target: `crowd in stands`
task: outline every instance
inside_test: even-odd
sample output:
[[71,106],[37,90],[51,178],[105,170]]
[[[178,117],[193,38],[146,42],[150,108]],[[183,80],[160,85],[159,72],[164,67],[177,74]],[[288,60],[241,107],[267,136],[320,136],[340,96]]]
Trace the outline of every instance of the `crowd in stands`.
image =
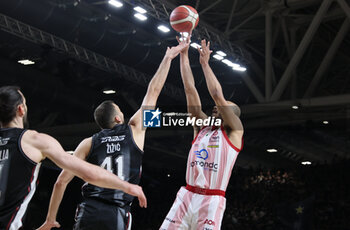
[[[301,166],[292,170],[245,169],[236,167],[232,175],[226,194],[227,203],[221,230],[252,230],[259,229],[263,230],[296,229],[309,229],[326,230],[330,229],[343,230],[350,229],[350,160],[331,164]],[[141,183],[148,198],[148,209],[140,209],[136,200],[132,207],[133,221],[132,230],[158,230],[162,222],[174,201],[179,187],[185,184],[185,171],[170,171],[166,169],[161,170],[150,167],[145,167]],[[80,196],[80,186],[82,182],[75,180],[68,190],[58,216],[63,229],[71,229],[74,222],[74,212]],[[55,176],[52,182],[43,182],[42,188],[37,191],[37,196],[33,201],[30,225],[32,230],[40,224],[45,218],[47,207],[51,193],[51,189],[46,189],[54,183]]]
[[[323,230],[334,229],[341,230],[350,229],[350,162],[346,161],[328,165],[302,166],[293,170],[282,170],[246,169],[238,168],[234,170],[226,195],[227,200],[226,209],[221,230],[248,230],[260,229],[264,230],[291,229],[312,229]],[[150,198],[150,206],[148,211],[135,209],[134,214],[135,218],[134,229],[142,229],[149,230],[158,229],[174,200],[179,187],[169,178],[163,178],[163,181],[159,181],[159,185],[154,185],[150,187],[145,187],[146,192]],[[163,174],[158,172],[154,176]]]

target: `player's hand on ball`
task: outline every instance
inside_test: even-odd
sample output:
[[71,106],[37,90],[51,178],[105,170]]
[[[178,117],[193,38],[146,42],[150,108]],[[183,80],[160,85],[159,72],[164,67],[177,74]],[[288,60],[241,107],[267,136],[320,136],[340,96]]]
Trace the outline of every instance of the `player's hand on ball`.
[[197,49],[200,55],[200,64],[202,64],[203,65],[208,63],[210,58],[210,54],[214,51],[210,50],[210,41],[208,41],[208,44],[205,39],[201,41],[201,48],[202,49],[198,48]]
[[180,41],[179,45],[178,45],[174,47],[169,48],[168,46],[166,53],[166,55],[164,56],[171,58],[169,59],[173,59],[181,52],[185,49],[187,48],[188,50],[189,44],[190,44],[189,39],[187,39],[183,41]]
[[[182,35],[180,39],[177,35],[176,38],[179,44],[180,44],[185,40],[186,43],[190,44],[191,34],[191,33],[186,37],[184,37],[182,33]],[[180,53],[183,54],[188,54],[189,46],[188,44]],[[180,40],[181,38],[182,40],[182,41]]]
[[148,208],[147,207],[147,200],[143,192],[142,187],[138,186],[139,185],[130,184],[130,185],[125,192],[131,195],[138,197],[140,207]]
[[49,230],[53,228],[59,228],[60,226],[60,224],[56,221],[50,221],[46,220],[43,224],[43,225],[38,228],[37,230]]

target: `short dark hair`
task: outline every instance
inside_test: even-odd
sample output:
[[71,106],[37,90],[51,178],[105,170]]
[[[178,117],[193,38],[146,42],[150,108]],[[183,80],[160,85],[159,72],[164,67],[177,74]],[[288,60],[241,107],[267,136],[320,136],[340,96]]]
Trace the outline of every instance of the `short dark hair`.
[[94,116],[95,122],[103,129],[108,129],[113,127],[115,123],[114,118],[117,114],[117,112],[114,105],[116,103],[112,102],[114,101],[108,100],[103,102],[95,109]]
[[15,118],[17,110],[17,106],[23,103],[23,98],[21,94],[19,92],[20,88],[17,86],[2,86],[4,87],[0,87],[0,121],[2,125],[8,124],[9,123]]

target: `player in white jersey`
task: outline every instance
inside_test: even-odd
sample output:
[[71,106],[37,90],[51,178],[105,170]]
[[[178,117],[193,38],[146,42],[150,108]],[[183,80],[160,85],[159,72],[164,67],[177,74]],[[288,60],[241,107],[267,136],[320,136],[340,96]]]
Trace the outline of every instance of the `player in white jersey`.
[[[194,127],[194,138],[190,152],[188,157],[186,179],[187,184],[186,187],[181,187],[174,203],[159,230],[216,230],[220,229],[223,216],[226,204],[225,193],[231,174],[234,164],[239,153],[243,146],[243,127],[239,118],[240,114],[240,109],[236,104],[225,100],[220,84],[209,65],[209,61],[211,52],[210,47],[210,43],[202,40],[201,45],[201,49],[198,49],[200,56],[200,61],[205,77],[209,92],[216,105],[213,109],[212,116],[223,119],[222,127]],[[187,100],[188,112],[198,119],[204,119],[208,116],[202,111],[201,106],[200,98],[196,89],[188,57],[188,49],[182,52],[180,58],[180,64],[181,74],[184,85]]]

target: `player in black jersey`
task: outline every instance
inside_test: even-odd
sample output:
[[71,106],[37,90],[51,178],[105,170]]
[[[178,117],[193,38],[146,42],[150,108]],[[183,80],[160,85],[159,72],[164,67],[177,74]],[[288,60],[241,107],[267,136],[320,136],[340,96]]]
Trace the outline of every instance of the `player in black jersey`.
[[41,161],[47,157],[60,167],[71,172],[86,181],[95,185],[112,189],[119,189],[132,195],[138,196],[141,206],[146,206],[146,199],[142,191],[141,187],[129,183],[120,179],[115,175],[101,168],[86,162],[65,152],[61,146],[55,139],[48,135],[39,133],[35,131],[24,129],[26,121],[27,109],[25,98],[18,87],[10,86],[0,87],[0,230],[6,229],[15,230],[22,228],[22,221],[25,216],[28,205],[36,189],[38,173],[40,168]]
[[[142,124],[142,107],[154,108],[167,77],[170,68],[171,62],[181,51],[189,46],[189,41],[183,41],[176,47],[168,48],[162,61],[157,71],[149,84],[146,95],[143,100],[141,108],[133,115],[128,124],[124,124],[124,116],[119,107],[111,101],[106,101],[99,105],[95,111],[94,115],[96,123],[101,127],[102,131],[82,141],[75,151],[76,156],[89,162],[100,166],[114,173],[123,179],[131,183],[138,184],[141,176],[141,167],[145,135],[145,130]],[[82,189],[84,201],[79,205],[76,218],[76,223],[74,229],[85,230],[109,229],[120,230],[131,229],[131,214],[129,213],[130,207],[133,197],[119,190],[104,189],[90,184],[85,184]],[[46,222],[38,229],[45,230],[60,226],[56,220],[57,212],[67,185],[71,181],[74,176],[70,173],[64,170],[57,180],[52,194]]]

